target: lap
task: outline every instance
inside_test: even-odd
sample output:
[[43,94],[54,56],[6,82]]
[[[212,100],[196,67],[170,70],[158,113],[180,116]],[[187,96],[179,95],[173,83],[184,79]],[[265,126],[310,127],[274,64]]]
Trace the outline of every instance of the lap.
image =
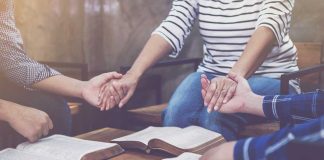
[[[27,90],[12,83],[1,79],[0,88],[0,99],[6,100],[26,106],[41,110],[47,113],[53,122],[54,127],[50,134],[62,134],[69,135],[71,128],[71,116],[69,108],[65,100],[61,97],[51,94],[39,91],[35,91]],[[11,141],[16,143],[15,144],[19,143],[26,140],[22,137],[12,129],[10,128],[8,124],[2,122],[0,125],[1,129],[0,139],[8,138],[12,140],[6,140],[7,142]],[[11,134],[2,134],[7,132]],[[1,139],[0,142],[1,144]]]

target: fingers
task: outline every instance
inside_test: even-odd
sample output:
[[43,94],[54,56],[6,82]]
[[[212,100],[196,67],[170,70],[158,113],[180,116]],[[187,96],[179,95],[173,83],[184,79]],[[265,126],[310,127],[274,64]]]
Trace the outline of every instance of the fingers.
[[109,101],[109,106],[110,107],[106,108],[106,111],[111,109],[114,108],[114,107],[116,104],[114,96],[110,96]]
[[217,88],[217,84],[215,83],[211,83],[207,90],[206,96],[205,96],[204,100],[204,104],[205,106],[209,106],[211,99],[212,99]]
[[232,85],[228,90],[228,91],[225,98],[224,99],[223,103],[225,104],[226,103],[231,99],[232,99],[233,95],[234,96],[236,88],[236,85]]
[[133,94],[135,90],[136,89],[132,89],[128,90],[128,91],[126,95],[121,101],[119,104],[119,108],[123,107],[125,103],[126,104],[127,103]]
[[223,104],[223,101],[228,91],[228,87],[224,86],[222,90],[219,91],[221,92],[216,93],[219,95],[215,105],[214,108],[215,112],[216,111],[220,110]]
[[209,110],[208,110],[209,112],[213,109],[217,111],[218,111],[219,106],[218,101],[220,97],[222,92],[224,92],[223,90],[223,86],[224,84],[220,81],[221,82],[217,82],[217,87],[215,91],[214,90],[214,95],[212,97],[211,101],[208,106]]
[[106,107],[108,99],[109,101],[108,95],[109,97],[109,91],[107,89],[109,86],[109,84],[107,84],[102,87],[103,88],[101,93],[100,95],[101,99],[99,105],[101,111],[103,111]]
[[[113,107],[120,102],[120,101],[122,97],[120,97],[119,93],[118,93],[113,85],[110,85],[109,89],[110,97],[111,101],[110,99],[110,107],[109,109]],[[107,111],[107,108],[106,109]]]
[[202,87],[207,87],[205,86],[209,85],[207,89],[207,90],[202,89],[201,93],[204,99],[204,105],[208,107],[207,111],[210,112],[213,110],[217,111],[226,103],[232,99],[235,93],[237,84],[232,80],[228,78],[224,77],[214,78],[210,84],[206,80],[203,75],[201,78]]
[[207,90],[207,89],[209,86],[209,82],[206,75],[202,74],[201,77],[201,81],[202,89]]

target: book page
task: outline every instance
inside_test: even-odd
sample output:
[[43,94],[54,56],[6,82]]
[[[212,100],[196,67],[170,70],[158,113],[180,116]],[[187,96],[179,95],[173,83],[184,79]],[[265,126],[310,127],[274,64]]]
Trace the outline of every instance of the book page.
[[181,133],[175,134],[171,136],[165,136],[163,133],[163,137],[158,138],[170,144],[183,149],[191,149],[201,145],[207,142],[211,141],[216,138],[221,137],[221,134],[205,129],[201,127],[195,126],[190,126],[181,130]]
[[201,155],[193,153],[187,152],[186,152],[182,154],[177,157],[173,158],[162,159],[165,160],[200,160],[198,159],[202,156]]
[[109,148],[110,148],[117,145],[117,144],[92,141],[83,140],[71,137],[69,137],[61,135],[54,135],[47,138],[44,138],[35,143],[32,144],[28,142],[23,143],[18,146],[17,149],[22,151],[28,153],[35,155],[40,155],[48,157],[54,157],[61,160],[63,159],[66,160],[78,160],[82,158],[85,154],[104,149]]
[[60,160],[58,159],[52,158],[39,156],[30,154],[29,153],[25,153],[21,151],[14,149],[9,148],[1,151],[0,152],[0,159],[3,160]]
[[151,139],[158,138],[166,136],[172,136],[182,131],[181,130],[181,129],[177,127],[149,127],[141,131],[119,138],[112,140],[113,141],[138,141],[148,145],[148,143]]

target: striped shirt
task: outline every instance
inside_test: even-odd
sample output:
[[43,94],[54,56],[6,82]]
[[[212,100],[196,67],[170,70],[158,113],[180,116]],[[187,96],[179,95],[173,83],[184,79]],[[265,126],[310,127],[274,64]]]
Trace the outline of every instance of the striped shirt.
[[60,74],[60,73],[52,69],[46,65],[40,64],[26,55],[23,46],[23,42],[20,33],[16,27],[14,17],[13,0],[0,0],[0,70],[1,76],[4,76],[17,84],[28,88],[35,83],[52,76]]
[[296,71],[298,70],[297,61],[296,48],[289,36],[291,18],[294,5],[294,0],[174,0],[172,8],[167,18],[162,23],[153,33],[161,36],[173,47],[173,51],[169,56],[176,57],[183,47],[185,39],[191,32],[195,21],[199,21],[199,27],[200,33],[203,39],[203,60],[199,67],[198,71],[205,72],[227,74],[238,60],[243,52],[250,38],[257,28],[262,26],[270,28],[276,37],[278,45],[274,45],[263,64],[257,70],[254,74],[272,78],[279,78],[281,74]]

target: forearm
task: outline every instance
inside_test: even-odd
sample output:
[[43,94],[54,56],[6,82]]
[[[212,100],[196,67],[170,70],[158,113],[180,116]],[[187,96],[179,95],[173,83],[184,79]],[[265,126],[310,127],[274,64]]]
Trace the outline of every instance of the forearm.
[[238,61],[233,67],[230,72],[235,73],[246,78],[250,77],[260,66],[264,61],[271,50],[276,40],[276,38],[272,31],[269,28],[265,27],[259,27],[252,36],[247,45],[242,55]]
[[14,105],[19,105],[8,101],[7,101],[0,99],[0,121],[4,121],[9,122],[10,116],[10,114],[12,114],[11,108],[12,110],[14,107]]
[[295,122],[299,122],[299,120],[303,120],[302,121],[314,119],[324,115],[324,92],[322,91],[318,91],[316,92],[297,95],[270,96],[266,96],[264,99],[263,104],[263,109],[266,116],[269,119],[279,120],[283,122],[289,122],[293,121]]
[[56,75],[58,76],[53,76],[33,84],[33,88],[35,88],[41,90],[46,91],[57,94],[65,96],[77,97],[82,98],[82,89],[83,89],[86,82],[85,82],[75,79],[62,75]]
[[131,73],[137,77],[138,78],[151,66],[153,65],[160,59],[171,52],[172,50],[172,48],[170,44],[160,36],[158,35],[152,35],[150,39],[149,39],[147,43],[138,57],[129,71]]
[[309,121],[302,124],[291,126],[286,127],[270,134],[265,135],[257,137],[239,140],[235,145],[234,150],[234,154],[235,160],[240,160],[245,158],[250,159],[287,159],[288,153],[286,152],[287,148],[289,142],[295,139],[301,140],[305,142],[312,142],[319,141],[321,138],[320,134],[323,129],[323,117],[315,120]]

